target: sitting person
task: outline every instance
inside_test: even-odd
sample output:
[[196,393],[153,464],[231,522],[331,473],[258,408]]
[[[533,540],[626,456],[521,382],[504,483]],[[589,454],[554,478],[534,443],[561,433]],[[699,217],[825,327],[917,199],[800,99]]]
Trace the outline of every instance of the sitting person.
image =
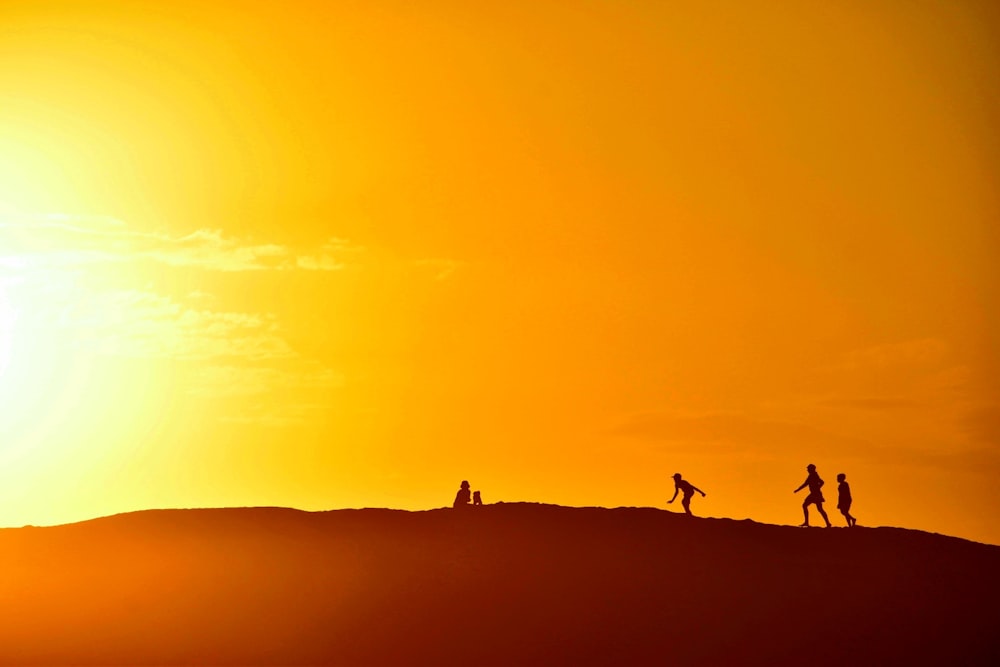
[[470,489],[470,485],[468,481],[462,481],[459,491],[458,491],[453,504],[453,508],[466,507],[469,505],[471,497]]
[[479,506],[484,505],[481,498],[480,491],[476,490],[473,494],[473,506]]

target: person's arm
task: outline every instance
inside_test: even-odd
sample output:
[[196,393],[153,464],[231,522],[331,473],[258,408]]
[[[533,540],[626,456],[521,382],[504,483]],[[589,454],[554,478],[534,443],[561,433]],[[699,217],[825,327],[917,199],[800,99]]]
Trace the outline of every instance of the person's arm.
[[706,496],[705,492],[701,490],[697,487],[694,487],[692,484],[692,488],[697,492],[700,493],[703,497]]
[[668,502],[668,504],[673,503],[676,498],[678,494],[679,490],[679,487],[675,485],[675,492],[673,496]]
[[797,493],[807,486],[809,481],[808,476],[807,479],[793,492]]

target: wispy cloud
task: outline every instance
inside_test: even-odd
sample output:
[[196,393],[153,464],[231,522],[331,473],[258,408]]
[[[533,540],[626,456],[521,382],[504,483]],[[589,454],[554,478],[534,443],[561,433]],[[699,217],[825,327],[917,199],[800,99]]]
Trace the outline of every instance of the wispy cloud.
[[249,409],[239,414],[222,415],[219,420],[224,423],[273,428],[281,428],[306,424],[329,407],[321,404],[298,403],[292,404],[288,403],[280,404],[270,402],[257,405],[250,405]]
[[944,362],[949,352],[949,347],[946,342],[933,338],[921,338],[859,349],[846,354],[840,368],[848,369],[881,369],[903,367],[928,367],[937,366]]
[[417,267],[431,271],[435,281],[444,281],[451,277],[459,269],[464,266],[463,262],[455,260],[442,258],[426,258],[413,261],[413,265]]
[[877,439],[869,439],[856,433],[842,433],[823,426],[797,421],[775,419],[739,413],[715,413],[693,414],[654,412],[631,415],[610,430],[612,434],[627,436],[647,441],[653,447],[669,447],[671,451],[686,451],[731,459],[746,457],[747,461],[764,459],[783,460],[801,457],[817,461],[864,461],[869,464],[900,466],[904,465],[943,470],[975,470],[978,465],[996,466],[1000,454],[996,447],[983,445],[997,434],[997,414],[994,408],[978,415],[974,427],[980,430],[979,442],[955,442],[952,447],[922,446],[909,441],[904,445],[887,444]]
[[288,343],[276,316],[267,312],[255,313],[217,308],[218,299],[201,291],[177,299],[145,289],[99,289],[78,279],[83,271],[64,269],[31,272],[0,286],[0,367],[8,358],[6,346],[14,345],[10,351],[27,359],[37,358],[68,359],[80,353],[91,362],[107,359],[145,360],[172,363],[186,384],[185,393],[199,399],[238,399],[220,406],[219,420],[279,427],[300,423],[313,413],[304,412],[299,403],[320,405],[320,396],[345,384],[343,375],[317,361],[305,358]]
[[824,399],[819,401],[820,405],[837,408],[855,409],[878,412],[908,410],[921,407],[921,402],[914,399],[903,397],[891,397],[865,396],[863,397],[849,397]]
[[863,440],[838,434],[803,423],[762,418],[738,413],[674,414],[659,412],[652,412],[632,415],[612,429],[612,433],[663,442],[695,444],[705,446],[721,444],[743,446],[758,453],[802,447],[832,449],[848,446],[867,445]]
[[1000,444],[1000,403],[991,402],[980,405],[970,409],[965,416],[963,425],[967,434],[978,442],[986,443],[995,448]]
[[827,407],[873,411],[897,410],[931,404],[937,405],[952,404],[962,396],[969,381],[970,369],[956,359],[951,347],[946,341],[934,338],[918,338],[853,350],[843,355],[837,362],[814,369],[818,392],[826,394],[816,403]]
[[171,266],[190,267],[221,271],[248,271],[292,268],[292,259],[289,250],[283,246],[275,244],[254,244],[225,237],[219,229],[201,229],[181,238],[172,238],[161,235],[141,239],[145,243],[137,243],[139,255]]
[[280,335],[275,317],[265,314],[217,311],[191,308],[168,297],[141,290],[113,290],[94,292],[79,290],[71,303],[64,304],[57,313],[48,313],[54,326],[72,330],[74,346],[103,355],[139,358],[165,358],[187,361],[234,357],[249,360],[281,359],[294,356],[294,352]]
[[46,216],[41,218],[0,221],[0,267],[8,270],[69,267],[96,263],[150,261],[172,266],[224,272],[301,269],[315,271],[335,271],[346,267],[344,257],[362,250],[345,239],[333,239],[315,251],[297,252],[281,244],[256,242],[226,236],[220,229],[200,229],[183,236],[133,230],[113,219],[60,216]]
[[365,250],[362,246],[355,245],[344,239],[334,237],[330,239],[314,254],[306,254],[296,257],[296,266],[300,269],[314,271],[334,271],[343,269],[356,260],[357,255]]
[[232,365],[214,365],[199,369],[189,393],[198,397],[214,398],[254,396],[276,391],[283,391],[292,389],[321,390],[335,389],[344,386],[345,380],[343,375],[327,368],[320,367],[314,364],[305,364],[301,367],[292,369],[268,367],[252,367]]
[[[310,420],[324,407],[327,393],[345,385],[345,377],[316,360],[305,358],[290,344],[277,317],[262,304],[260,313],[227,307],[226,294],[213,292],[217,273],[257,272],[277,276],[282,272],[334,272],[383,260],[408,270],[416,264],[434,280],[447,280],[461,263],[444,259],[412,260],[374,253],[344,238],[332,237],[311,249],[231,236],[218,229],[201,229],[182,235],[138,230],[110,217],[48,216],[0,220],[0,297],[8,298],[9,305],[0,309],[0,327],[17,330],[1,339],[2,344],[22,345],[28,355],[87,355],[88,359],[109,358],[173,362],[189,396],[218,401],[221,421],[279,427]],[[151,272],[121,271],[114,267],[143,263],[184,272],[185,293],[162,294],[153,283],[137,283],[137,277]]]
[[217,420],[224,423],[253,425],[277,428],[303,424],[329,408],[328,404],[315,401],[324,395],[345,385],[345,378],[342,374],[313,362],[297,359],[282,366],[213,365],[200,369],[195,376],[188,394],[204,399],[238,399],[222,408]]

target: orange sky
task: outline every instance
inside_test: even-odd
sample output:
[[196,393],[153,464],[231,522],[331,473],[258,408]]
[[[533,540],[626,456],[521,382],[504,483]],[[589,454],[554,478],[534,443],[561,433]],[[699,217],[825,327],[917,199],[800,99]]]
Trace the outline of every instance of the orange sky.
[[795,2],[265,3],[7,2],[0,10],[0,525],[61,522],[148,507],[243,505],[435,507],[447,504],[466,477],[487,501],[533,500],[575,505],[665,505],[677,470],[709,494],[694,501],[696,514],[798,524],[805,464],[815,462],[834,501],[836,473],[847,472],[861,525],[900,525],[1000,543],[1000,367],[998,333],[1000,11],[990,2]]

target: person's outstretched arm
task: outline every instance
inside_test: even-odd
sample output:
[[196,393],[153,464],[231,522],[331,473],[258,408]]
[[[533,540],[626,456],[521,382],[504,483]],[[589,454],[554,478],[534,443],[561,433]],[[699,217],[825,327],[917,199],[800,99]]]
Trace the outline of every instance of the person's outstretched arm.
[[706,496],[705,492],[701,490],[697,487],[694,487],[692,484],[692,487],[695,491],[699,493],[704,497]]
[[673,496],[668,502],[668,504],[673,503],[676,498],[678,494],[680,488],[675,485],[675,492]]
[[797,493],[808,485],[808,480],[809,482],[808,476],[806,480],[793,492]]

